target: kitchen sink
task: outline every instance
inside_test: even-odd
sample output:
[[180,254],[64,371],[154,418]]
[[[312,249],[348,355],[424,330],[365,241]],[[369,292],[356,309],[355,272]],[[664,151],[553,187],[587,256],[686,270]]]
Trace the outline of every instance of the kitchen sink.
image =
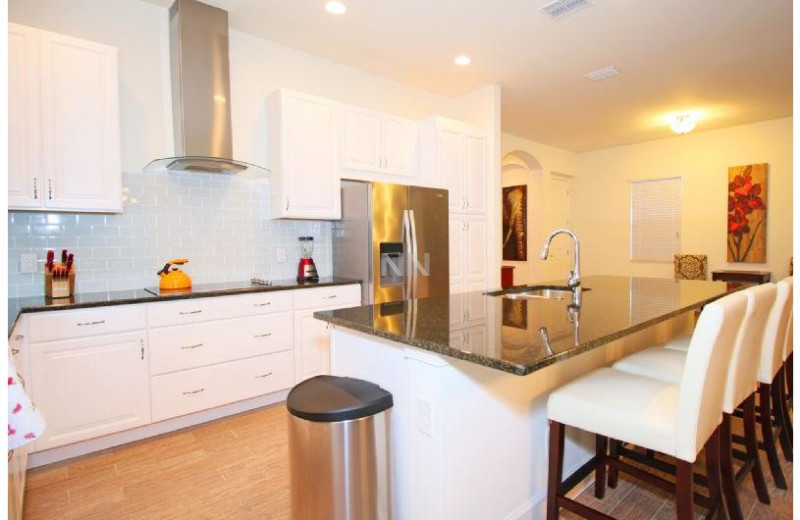
[[[573,291],[569,287],[553,286],[529,286],[527,287],[517,287],[506,290],[496,291],[485,293],[490,296],[499,296],[509,299],[553,299],[558,300],[571,299],[573,295]],[[590,288],[582,288],[583,291],[588,291]]]
[[566,289],[540,288],[531,290],[504,294],[503,297],[510,299],[554,299],[561,300],[565,298],[571,298],[572,294],[572,290]]

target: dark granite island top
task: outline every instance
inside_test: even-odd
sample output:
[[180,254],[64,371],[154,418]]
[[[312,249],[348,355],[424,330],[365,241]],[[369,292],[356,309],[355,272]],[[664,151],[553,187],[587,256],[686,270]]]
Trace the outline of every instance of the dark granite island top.
[[69,298],[55,299],[39,296],[8,298],[8,327],[9,335],[21,313],[69,310],[85,308],[122,305],[219,296],[299,289],[353,284],[360,283],[360,280],[332,277],[323,277],[317,282],[299,282],[293,279],[272,281],[270,285],[255,285],[248,281],[202,284],[196,284],[188,291],[161,293],[157,287],[103,292],[77,293]]
[[[339,326],[518,375],[526,375],[702,306],[746,285],[737,283],[608,276],[584,277],[581,305],[575,308],[571,295],[560,299],[512,299],[501,294],[476,292],[319,312],[314,313],[316,318]],[[525,289],[518,287],[509,291],[518,292]]]

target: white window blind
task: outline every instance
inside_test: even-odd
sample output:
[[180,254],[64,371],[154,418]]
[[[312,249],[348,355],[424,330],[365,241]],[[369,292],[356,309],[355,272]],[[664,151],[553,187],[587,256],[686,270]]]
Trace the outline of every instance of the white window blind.
[[681,186],[681,179],[677,177],[664,179],[637,181],[631,183],[631,260],[645,262],[673,262],[675,254],[680,251]]

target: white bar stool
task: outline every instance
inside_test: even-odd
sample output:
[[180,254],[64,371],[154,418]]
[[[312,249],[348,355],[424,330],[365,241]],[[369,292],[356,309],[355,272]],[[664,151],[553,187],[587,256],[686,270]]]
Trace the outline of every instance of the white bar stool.
[[[550,456],[548,481],[547,520],[557,520],[560,506],[588,519],[606,520],[610,517],[565,496],[567,489],[561,489],[564,451],[564,425],[571,426],[597,434],[596,496],[602,497],[605,490],[605,465],[609,465],[659,487],[676,493],[678,520],[692,520],[694,503],[693,482],[693,463],[705,445],[709,470],[709,484],[710,498],[700,503],[710,508],[722,507],[719,474],[719,426],[722,421],[722,407],[727,372],[739,324],[744,316],[747,298],[742,294],[734,293],[707,305],[700,316],[692,338],[681,383],[677,385],[611,368],[601,368],[554,391],[548,398],[548,416],[550,420]],[[675,484],[605,455],[608,437],[668,455],[677,459]]]
[[[722,485],[730,517],[734,520],[743,520],[743,516],[736,492],[736,480],[741,481],[750,472],[760,501],[768,504],[770,501],[758,454],[755,412],[755,390],[757,386],[757,374],[761,354],[760,349],[769,315],[776,299],[777,289],[776,284],[764,284],[741,291],[747,299],[745,314],[740,324],[733,324],[738,330],[725,385],[725,393],[723,403],[723,418],[720,431]],[[613,368],[675,384],[681,384],[688,355],[687,351],[667,348],[655,347],[622,359],[615,364]],[[731,417],[739,406],[743,407],[746,455],[744,469],[735,477],[732,459],[733,453],[731,442]]]

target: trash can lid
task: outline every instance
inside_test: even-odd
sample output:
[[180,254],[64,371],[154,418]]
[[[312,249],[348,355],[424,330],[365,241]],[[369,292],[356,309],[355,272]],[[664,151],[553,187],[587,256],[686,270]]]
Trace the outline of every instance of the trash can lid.
[[292,415],[307,420],[317,422],[338,422],[358,419],[379,413],[393,406],[393,399],[392,394],[373,383],[355,378],[322,375],[314,377],[295,386],[290,392],[287,398],[287,408]]

